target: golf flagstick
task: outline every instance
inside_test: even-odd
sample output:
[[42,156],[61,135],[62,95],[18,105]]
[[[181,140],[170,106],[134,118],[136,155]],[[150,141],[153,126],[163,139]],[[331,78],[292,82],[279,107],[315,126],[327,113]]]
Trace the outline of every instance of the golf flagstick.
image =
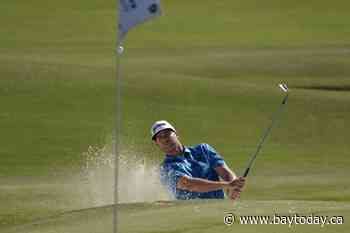
[[113,154],[115,155],[114,164],[114,180],[113,211],[113,233],[117,233],[118,215],[117,206],[119,202],[118,199],[118,173],[120,146],[121,145],[120,141],[122,118],[122,87],[121,58],[124,50],[122,44],[129,30],[146,21],[150,20],[155,17],[161,15],[160,0],[118,0],[117,12],[118,16],[117,29],[116,68],[116,115],[115,128],[113,138]]
[[251,157],[243,175],[243,177],[247,177],[251,168],[252,168],[253,164],[256,159],[258,154],[261,149],[263,144],[270,133],[272,129],[277,122],[279,116],[287,102],[288,98],[288,88],[286,84],[279,84],[280,89],[287,94],[284,97],[282,102],[277,110],[274,114],[270,125],[269,126],[265,131],[258,145],[256,150],[252,156]]

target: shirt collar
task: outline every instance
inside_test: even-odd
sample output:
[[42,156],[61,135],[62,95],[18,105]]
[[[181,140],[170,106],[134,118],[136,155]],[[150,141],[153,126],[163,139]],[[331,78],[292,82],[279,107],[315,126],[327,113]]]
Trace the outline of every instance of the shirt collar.
[[174,156],[175,155],[170,155],[166,154],[166,160],[168,161],[183,160],[184,160],[186,155],[191,154],[191,152],[188,147],[184,146],[183,147],[184,149],[182,153],[178,155]]

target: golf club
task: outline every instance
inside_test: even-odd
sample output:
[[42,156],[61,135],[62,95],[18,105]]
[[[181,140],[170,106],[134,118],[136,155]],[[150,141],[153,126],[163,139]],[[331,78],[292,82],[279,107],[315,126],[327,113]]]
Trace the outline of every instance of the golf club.
[[279,115],[286,103],[288,98],[289,91],[287,85],[283,83],[282,83],[278,85],[281,90],[285,93],[286,93],[284,98],[283,99],[283,100],[276,112],[274,113],[271,124],[270,125],[266,130],[264,133],[262,138],[259,143],[255,152],[251,157],[247,167],[244,173],[243,177],[247,177],[250,170],[258,154],[261,149],[264,142],[269,134],[270,134],[271,130],[276,123],[278,119]]

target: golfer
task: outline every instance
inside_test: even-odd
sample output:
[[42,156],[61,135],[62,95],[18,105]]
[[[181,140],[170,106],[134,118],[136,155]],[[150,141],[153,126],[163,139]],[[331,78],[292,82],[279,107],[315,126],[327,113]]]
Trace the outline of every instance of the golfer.
[[224,199],[224,190],[227,191],[228,198],[235,200],[239,197],[246,180],[242,177],[238,177],[233,173],[219,154],[209,144],[201,144],[191,147],[186,147],[181,143],[174,127],[169,122],[162,120],[154,123],[151,128],[151,135],[154,142],[166,155],[160,169],[160,176],[162,184],[166,186],[170,193],[177,199],[184,200],[200,198],[205,199]]

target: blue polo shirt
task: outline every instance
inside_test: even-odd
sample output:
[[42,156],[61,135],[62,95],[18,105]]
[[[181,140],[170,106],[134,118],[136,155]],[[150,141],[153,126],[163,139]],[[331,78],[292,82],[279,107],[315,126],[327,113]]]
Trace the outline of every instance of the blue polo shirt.
[[195,178],[201,178],[213,181],[219,181],[219,177],[215,170],[216,167],[225,165],[225,163],[221,156],[216,152],[214,148],[207,144],[200,144],[192,147],[184,147],[183,154],[175,156],[166,155],[166,156],[160,168],[160,175],[161,181],[173,195],[177,199],[185,200],[198,198],[209,199],[220,199],[224,198],[224,194],[223,190],[219,190],[208,192],[194,192],[177,189],[177,183],[182,176],[194,177]]

